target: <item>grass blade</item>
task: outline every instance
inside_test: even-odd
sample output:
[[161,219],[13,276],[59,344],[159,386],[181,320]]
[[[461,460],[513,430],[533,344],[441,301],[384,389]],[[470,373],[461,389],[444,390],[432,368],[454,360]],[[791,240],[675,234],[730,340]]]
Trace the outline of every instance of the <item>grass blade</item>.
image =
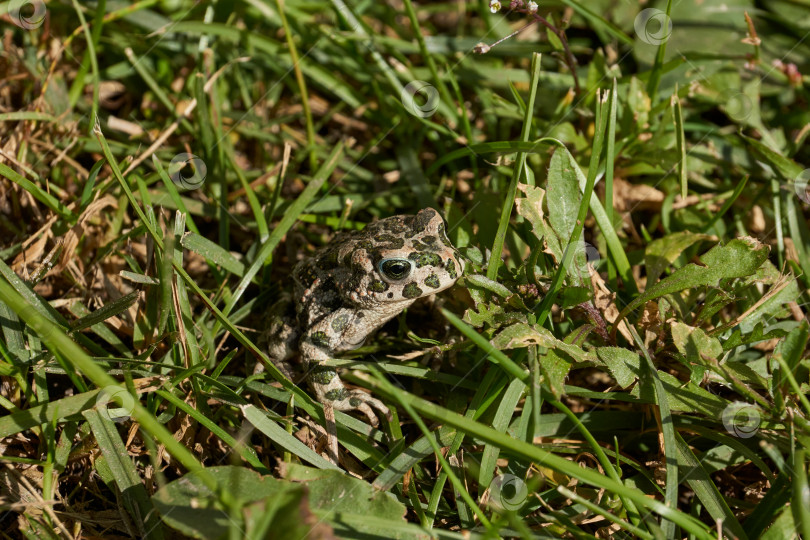
[[145,538],[160,540],[163,536],[158,515],[135,468],[124,444],[112,420],[102,412],[91,409],[82,413],[88,422],[110,470],[120,491],[124,506],[132,518],[138,530],[138,534]]
[[[511,180],[502,206],[498,229],[492,249],[486,276],[490,280],[496,279],[501,262],[501,256],[511,216],[517,189],[517,185],[522,175],[526,160],[525,152],[520,152],[514,166]],[[538,79],[541,67],[541,54],[532,55],[530,93],[526,108],[521,135],[522,143],[528,142],[538,85]]]

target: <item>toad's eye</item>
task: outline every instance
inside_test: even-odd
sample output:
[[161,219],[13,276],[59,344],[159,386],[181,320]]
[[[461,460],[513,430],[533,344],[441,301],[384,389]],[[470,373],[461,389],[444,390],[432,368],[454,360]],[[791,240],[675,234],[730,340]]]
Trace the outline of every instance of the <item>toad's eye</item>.
[[412,273],[412,262],[406,259],[384,259],[379,264],[379,270],[387,279],[398,281],[406,278]]

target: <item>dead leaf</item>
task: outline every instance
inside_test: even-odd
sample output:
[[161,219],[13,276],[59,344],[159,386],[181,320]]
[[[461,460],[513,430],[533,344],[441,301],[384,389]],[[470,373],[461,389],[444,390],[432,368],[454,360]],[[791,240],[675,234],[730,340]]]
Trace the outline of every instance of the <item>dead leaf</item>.
[[110,195],[105,196],[90,203],[81,215],[75,225],[66,233],[62,239],[63,243],[62,252],[59,261],[47,275],[59,274],[64,270],[70,260],[76,256],[74,252],[85,232],[85,224],[96,214],[106,207],[110,207],[117,208],[117,202],[115,198]]
[[663,335],[663,330],[659,314],[658,303],[649,300],[645,305],[638,325],[644,330],[644,343],[646,348],[650,349],[651,345],[656,338],[660,339]]
[[615,178],[613,186],[614,202],[614,206],[619,212],[623,212],[637,210],[652,209],[656,210],[660,209],[665,198],[665,194],[661,191],[645,184],[633,184],[620,178]]
[[18,254],[12,263],[11,268],[17,273],[22,275],[25,267],[38,261],[44,252],[46,243],[50,236],[50,231],[47,231],[39,236],[34,242],[30,244],[28,248]]
[[144,132],[143,128],[139,125],[133,122],[121,119],[114,116],[110,116],[107,121],[108,127],[112,130],[121,132],[133,137],[141,136]]
[[[591,277],[594,293],[594,304],[602,313],[605,320],[614,325],[619,317],[620,311],[616,305],[615,301],[616,295],[608,289],[605,282],[601,277],[598,272],[592,272]],[[624,338],[632,343],[633,339],[624,320],[622,320],[617,328]]]

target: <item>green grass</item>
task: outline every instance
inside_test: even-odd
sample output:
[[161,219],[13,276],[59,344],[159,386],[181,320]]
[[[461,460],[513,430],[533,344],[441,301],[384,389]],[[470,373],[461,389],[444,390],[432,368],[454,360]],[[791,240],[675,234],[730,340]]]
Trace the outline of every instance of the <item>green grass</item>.
[[[344,0],[133,1],[0,3],[0,349],[1,535],[15,537],[382,538],[718,538],[810,538],[810,371],[808,297],[810,266],[809,128],[810,6],[806,1],[540,2],[537,16],[477,2],[348,2]],[[267,360],[260,337],[270,304],[290,285],[291,266],[342,230],[430,206],[443,212],[450,238],[467,260],[465,276],[436,303],[417,303],[356,350],[329,361],[343,369],[343,378],[383,399],[395,414],[375,429],[363,418],[336,412],[340,463],[325,459],[323,407],[272,365],[255,376],[254,363]]]

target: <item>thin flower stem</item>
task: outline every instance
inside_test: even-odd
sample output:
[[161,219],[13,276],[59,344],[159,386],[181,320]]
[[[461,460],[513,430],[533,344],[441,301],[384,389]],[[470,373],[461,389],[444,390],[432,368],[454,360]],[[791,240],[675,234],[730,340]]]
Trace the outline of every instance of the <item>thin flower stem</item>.
[[556,35],[560,40],[563,46],[565,53],[565,62],[568,66],[574,80],[576,93],[580,95],[580,87],[578,77],[576,71],[576,61],[569,46],[566,35],[564,30],[557,28],[546,20],[545,18],[535,13],[532,14],[535,20],[539,22]]
[[[489,45],[486,45],[482,43],[476,46],[476,51],[480,54],[484,54],[488,52],[493,48],[503,42],[519,34],[537,22],[539,22],[549,30],[555,34],[562,44],[564,51],[564,57],[563,61],[568,67],[573,77],[576,94],[580,94],[581,89],[576,71],[576,60],[571,50],[566,37],[565,31],[556,27],[543,17],[527,7],[521,2],[516,2],[512,1],[512,11],[529,15],[534,19],[519,29]],[[500,10],[501,6],[500,2],[490,2],[490,6],[497,5],[493,12]]]
[[490,49],[503,42],[513,37],[535,24],[538,21],[532,21],[517,30],[506,36],[502,38],[490,45]]

